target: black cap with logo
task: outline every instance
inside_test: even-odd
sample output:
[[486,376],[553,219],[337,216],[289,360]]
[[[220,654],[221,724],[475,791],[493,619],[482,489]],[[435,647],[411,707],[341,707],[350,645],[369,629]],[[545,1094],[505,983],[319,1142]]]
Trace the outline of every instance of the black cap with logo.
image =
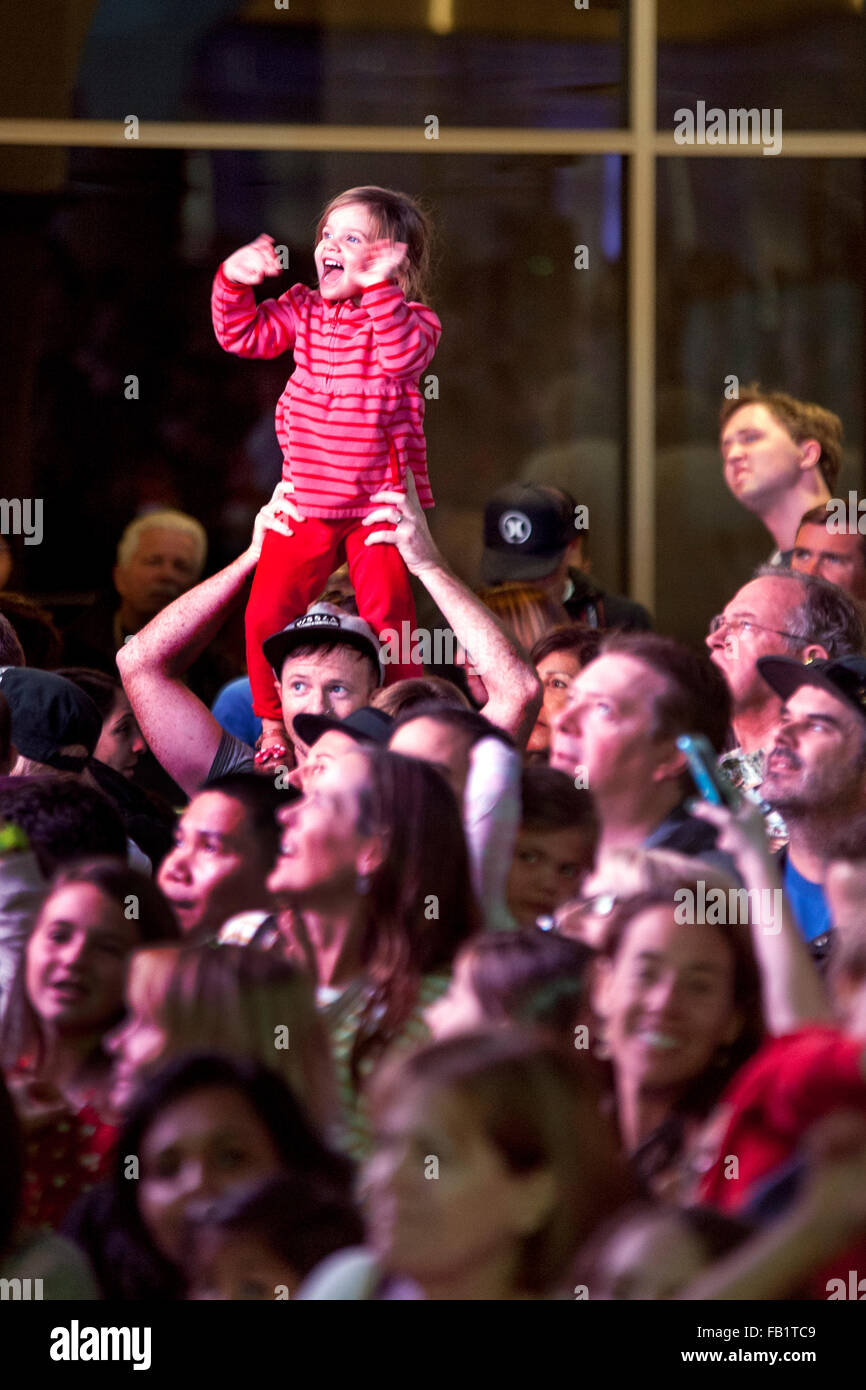
[[309,748],[325,733],[331,731],[342,732],[357,742],[385,745],[389,738],[395,720],[385,712],[374,707],[364,706],[353,712],[342,720],[322,715],[299,714],[293,718],[293,729]]
[[484,517],[484,546],[481,564],[481,577],[484,584],[496,584],[511,581],[541,579],[551,573],[559,563],[568,544],[575,538],[573,502],[558,490],[535,484],[518,484],[498,490],[486,505]]

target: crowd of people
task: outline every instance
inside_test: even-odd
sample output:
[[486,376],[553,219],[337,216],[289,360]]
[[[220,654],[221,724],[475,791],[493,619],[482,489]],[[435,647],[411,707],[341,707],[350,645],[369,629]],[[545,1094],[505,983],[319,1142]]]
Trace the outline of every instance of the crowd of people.
[[[269,534],[286,537],[300,522],[285,478],[259,514],[247,549],[205,580],[206,535],[193,518],[170,510],[138,517],[119,540],[114,597],[64,629],[28,595],[0,592],[0,1145],[0,1274],[42,1279],[46,1299],[834,1299],[866,1249],[866,637],[866,540],[835,522],[842,426],[823,408],[755,388],[724,404],[720,438],[726,485],[771,533],[775,551],[709,622],[701,654],[654,630],[648,611],[591,580],[588,524],[574,498],[551,486],[512,484],[490,500],[484,520],[483,589],[470,590],[432,541],[412,473],[357,524],[355,545],[390,549],[442,616],[437,634],[377,632],[362,616],[345,570],[336,571],[308,609],[265,637],[257,659],[276,696],[264,727],[244,671],[227,661],[218,637],[242,600]],[[698,797],[681,738],[705,738],[717,758],[718,802]]]

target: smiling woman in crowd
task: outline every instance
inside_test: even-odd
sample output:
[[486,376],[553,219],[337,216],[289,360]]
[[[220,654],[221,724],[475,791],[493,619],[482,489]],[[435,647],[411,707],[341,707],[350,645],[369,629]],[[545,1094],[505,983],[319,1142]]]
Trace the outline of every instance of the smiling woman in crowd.
[[428,1040],[423,1010],[447,988],[452,961],[459,946],[478,928],[478,914],[470,882],[467,848],[456,798],[444,779],[424,762],[377,748],[360,746],[325,767],[302,800],[281,811],[282,845],[267,887],[285,906],[279,923],[286,951],[309,966],[319,985],[319,1001],[331,1030],[344,1108],[349,1117],[353,1152],[364,1152],[369,1138],[362,1093],[365,1080],[386,1048]]
[[679,1194],[687,1176],[683,1171],[687,1143],[717,1101],[729,1079],[758,1048],[764,1033],[760,979],[748,924],[726,926],[684,921],[679,893],[690,888],[695,902],[707,875],[683,880],[631,898],[616,907],[609,917],[595,979],[594,1007],[601,1024],[600,1052],[610,1058],[617,1119],[622,1142],[638,1175],[660,1193]]
[[105,1120],[110,1061],[104,1046],[105,1036],[123,1014],[123,994],[128,955],[138,944],[177,938],[177,924],[161,893],[149,879],[115,860],[89,860],[57,873],[39,913],[16,978],[0,1035],[0,1059],[25,1132],[24,1221],[31,1226],[56,1225],[78,1193],[100,1177],[115,1131]]

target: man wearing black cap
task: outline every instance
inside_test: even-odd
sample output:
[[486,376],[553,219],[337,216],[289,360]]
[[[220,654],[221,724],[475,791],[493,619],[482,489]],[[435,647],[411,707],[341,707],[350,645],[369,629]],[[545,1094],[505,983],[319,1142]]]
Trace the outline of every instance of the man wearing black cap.
[[102,720],[94,702],[76,685],[55,673],[22,667],[0,667],[0,689],[8,704],[11,716],[11,741],[18,755],[11,769],[12,775],[49,774],[53,772],[83,773],[100,737]]
[[851,655],[832,661],[817,659],[806,665],[792,658],[768,655],[757,662],[762,677],[783,701],[780,722],[766,759],[762,795],[768,804],[783,815],[790,835],[787,849],[782,852],[784,887],[805,939],[813,943],[829,931],[830,919],[824,891],[828,841],[854,815],[866,812],[866,658]]
[[481,565],[482,582],[487,586],[514,581],[532,582],[563,604],[572,620],[600,629],[649,630],[652,624],[647,610],[634,601],[608,593],[589,579],[587,508],[576,505],[572,497],[561,489],[539,485],[514,483],[498,491],[486,505],[484,519],[484,546]]
[[335,759],[352,750],[357,743],[370,743],[385,746],[389,739],[394,722],[393,718],[380,709],[367,706],[355,711],[344,719],[306,714],[297,715],[292,722],[294,731],[309,751],[306,760],[287,776],[289,783],[304,790]]
[[[159,762],[183,789],[192,795],[207,779],[253,767],[253,749],[224,731],[201,701],[183,683],[184,670],[214,637],[241,596],[260,553],[266,529],[285,534],[304,520],[282,482],[256,519],[252,542],[245,552],[223,570],[186,592],[161,612],[118,652],[117,664],[140,729]],[[371,530],[365,544],[397,544],[410,572],[417,575],[474,661],[489,696],[483,712],[492,721],[525,741],[534,724],[542,696],[537,676],[487,609],[449,569],[433,543],[409,473],[406,493],[383,491],[372,500],[384,503],[364,520],[386,529]],[[359,618],[329,604],[319,604],[267,641],[264,649],[278,680],[285,723],[301,762],[308,751],[293,722],[298,714],[326,715],[340,720],[369,703],[382,681],[385,655],[371,629]]]

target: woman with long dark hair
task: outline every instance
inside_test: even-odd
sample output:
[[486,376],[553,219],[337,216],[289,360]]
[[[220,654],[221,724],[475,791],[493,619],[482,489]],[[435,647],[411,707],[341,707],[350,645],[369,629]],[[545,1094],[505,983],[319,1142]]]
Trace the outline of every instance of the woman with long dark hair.
[[56,1226],[78,1193],[99,1178],[116,1131],[105,1119],[111,1059],[104,1046],[105,1034],[118,1023],[124,1012],[123,994],[128,954],[139,944],[179,938],[179,932],[171,908],[151,880],[117,859],[94,859],[62,869],[53,879],[22,957],[0,1032],[0,1063],[17,1106],[25,1137],[26,1168],[23,1219],[33,1227]]
[[757,1049],[764,1035],[761,982],[748,923],[723,925],[686,910],[687,903],[700,903],[708,875],[696,860],[694,880],[677,877],[671,884],[627,899],[609,917],[595,983],[594,1006],[601,1023],[601,1051],[610,1061],[616,1114],[622,1142],[638,1175],[658,1192],[680,1197],[687,1183],[685,1164],[689,1142],[715,1105],[729,1080]]
[[455,796],[441,775],[424,762],[379,749],[362,747],[336,760],[320,774],[302,800],[278,813],[283,830],[281,849],[267,887],[285,904],[280,924],[287,953],[306,961],[319,984],[319,999],[331,1027],[343,1099],[352,1120],[351,1146],[357,1153],[367,1147],[368,1131],[361,1096],[364,1080],[387,1047],[425,1041],[429,1037],[422,1011],[446,989],[456,949],[479,928],[478,910],[472,892],[464,832]]
[[80,1201],[63,1229],[87,1254],[106,1298],[128,1300],[181,1299],[185,1293],[182,1265],[191,1223],[213,1201],[280,1175],[307,1175],[348,1204],[353,1174],[349,1161],[327,1149],[286,1084],[270,1069],[239,1058],[195,1052],[175,1059],[137,1091],[118,1141],[108,1180]]

